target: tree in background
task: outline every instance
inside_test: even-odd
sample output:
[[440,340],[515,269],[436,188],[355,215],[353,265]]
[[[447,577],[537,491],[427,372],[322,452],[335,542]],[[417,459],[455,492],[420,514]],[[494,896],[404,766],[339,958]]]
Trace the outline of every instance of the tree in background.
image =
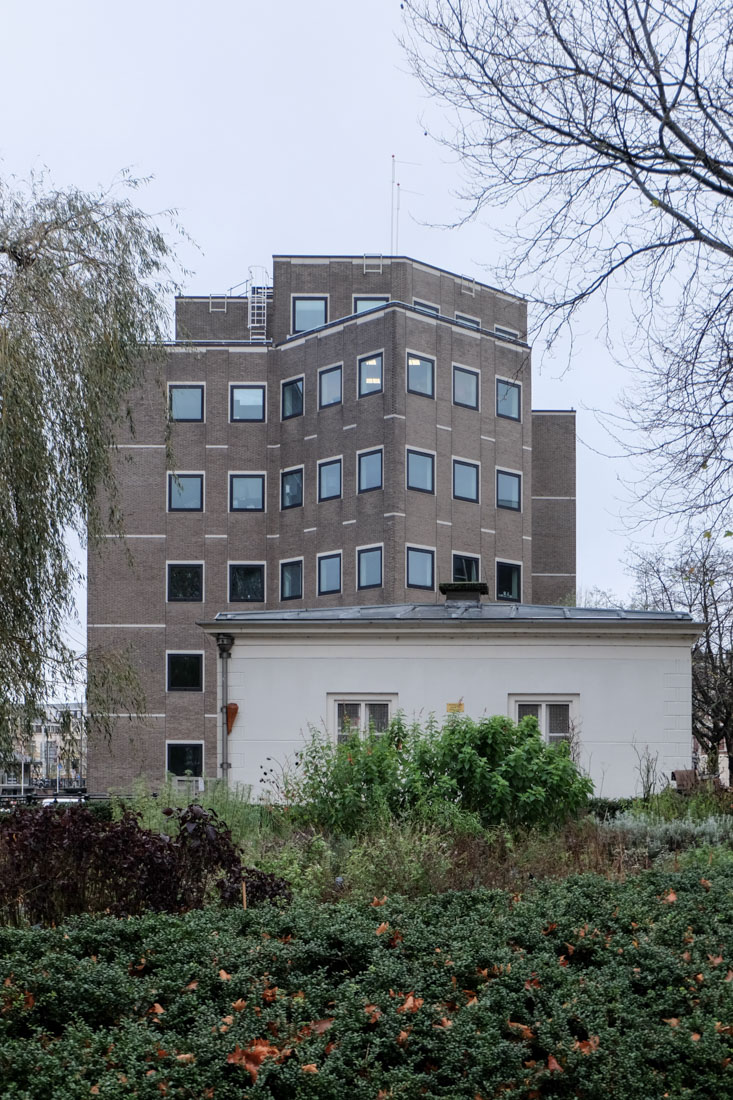
[[723,750],[728,755],[729,781],[733,781],[733,553],[707,532],[700,538],[691,538],[673,553],[636,554],[629,567],[636,584],[635,600],[645,609],[688,611],[696,620],[707,624],[705,631],[694,645],[692,657],[692,703],[694,736],[707,754],[714,759],[717,774],[717,754]]
[[[164,299],[174,288],[170,275],[171,251],[154,220],[132,205],[123,191],[138,184],[125,176],[114,190],[85,193],[76,189],[54,191],[38,177],[14,187],[0,180],[0,721],[24,708],[30,715],[42,710],[50,679],[56,698],[79,671],[79,661],[64,639],[64,624],[74,611],[74,586],[80,575],[67,547],[68,532],[74,532],[84,541],[121,528],[113,473],[116,429],[130,413],[127,399],[141,375],[141,356],[150,359],[162,345],[167,325]],[[110,686],[109,673],[95,671],[95,682]]]
[[640,383],[627,409],[631,426],[643,429],[643,445],[628,443],[630,450],[647,456],[652,489],[646,497],[665,513],[694,513],[729,505],[732,493],[733,262],[733,8],[716,0],[571,0],[405,0],[408,51],[419,79],[452,111],[448,143],[468,172],[469,217],[505,206],[517,215],[511,226],[504,275],[511,281],[519,275],[536,276],[535,300],[550,340],[589,297],[625,285],[636,315],[637,331],[630,339]]

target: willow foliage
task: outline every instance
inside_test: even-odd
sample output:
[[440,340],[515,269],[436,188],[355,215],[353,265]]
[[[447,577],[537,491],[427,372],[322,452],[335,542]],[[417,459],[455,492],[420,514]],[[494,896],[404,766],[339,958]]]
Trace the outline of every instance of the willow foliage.
[[113,473],[116,428],[130,415],[127,398],[140,377],[142,353],[148,361],[162,345],[167,324],[163,298],[174,288],[170,278],[171,249],[153,220],[129,202],[126,192],[138,183],[126,177],[112,190],[86,193],[77,189],[51,190],[42,176],[17,187],[0,180],[0,709],[36,705],[43,697],[47,679],[68,680],[74,672],[75,658],[64,641],[64,623],[73,610],[73,590],[79,571],[66,546],[69,532],[76,532],[83,542],[120,527]]

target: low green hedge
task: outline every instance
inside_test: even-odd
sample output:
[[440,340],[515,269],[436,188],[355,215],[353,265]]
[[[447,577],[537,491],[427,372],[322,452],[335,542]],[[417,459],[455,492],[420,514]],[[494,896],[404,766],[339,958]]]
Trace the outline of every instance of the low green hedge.
[[282,909],[267,906],[253,911],[209,909],[181,916],[149,915],[126,920],[78,918],[52,930],[0,930],[0,1078],[3,1100],[69,1100],[87,1096],[232,1100],[252,1097],[369,1100],[393,1098],[565,1098],[639,1100],[733,1097],[733,870],[708,873],[644,873],[623,884],[590,875],[541,885],[524,898],[497,891],[451,893],[415,901],[388,898],[371,905],[318,905],[302,901]]

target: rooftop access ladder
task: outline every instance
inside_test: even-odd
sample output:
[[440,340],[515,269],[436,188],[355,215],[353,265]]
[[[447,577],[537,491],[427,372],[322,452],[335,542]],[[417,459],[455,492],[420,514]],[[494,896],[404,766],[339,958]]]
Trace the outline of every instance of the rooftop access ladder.
[[249,270],[248,320],[251,342],[262,344],[267,343],[267,312],[268,302],[272,296],[272,289],[266,269],[252,266]]

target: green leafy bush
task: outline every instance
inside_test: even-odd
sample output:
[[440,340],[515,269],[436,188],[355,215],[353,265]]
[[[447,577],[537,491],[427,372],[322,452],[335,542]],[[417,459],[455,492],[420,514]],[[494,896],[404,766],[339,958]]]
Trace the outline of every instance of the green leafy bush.
[[410,815],[468,830],[502,824],[514,827],[547,827],[580,812],[593,788],[590,780],[580,774],[572,761],[566,744],[547,745],[541,737],[535,718],[525,718],[519,725],[502,716],[476,720],[454,715],[440,729],[431,721],[424,727],[407,727],[399,716],[384,735],[352,736],[346,743],[334,744],[316,731],[297,759],[295,770],[286,775],[281,789],[301,820],[351,835],[390,819]]

